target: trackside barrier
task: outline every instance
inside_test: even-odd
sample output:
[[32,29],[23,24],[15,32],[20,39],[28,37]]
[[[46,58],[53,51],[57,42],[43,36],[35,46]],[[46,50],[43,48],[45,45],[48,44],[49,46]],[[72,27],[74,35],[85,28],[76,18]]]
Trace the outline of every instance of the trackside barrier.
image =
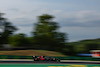
[[[100,58],[87,57],[54,57],[62,60],[87,60],[96,61],[100,61]],[[0,59],[32,59],[32,56],[21,56],[9,55],[0,55]]]
[[82,64],[0,64],[0,67],[100,67],[100,64],[95,64],[93,65],[94,64],[89,65],[91,64],[88,65],[84,64],[80,65]]
[[100,61],[100,58],[87,57],[54,57],[62,60],[87,60],[96,61]]

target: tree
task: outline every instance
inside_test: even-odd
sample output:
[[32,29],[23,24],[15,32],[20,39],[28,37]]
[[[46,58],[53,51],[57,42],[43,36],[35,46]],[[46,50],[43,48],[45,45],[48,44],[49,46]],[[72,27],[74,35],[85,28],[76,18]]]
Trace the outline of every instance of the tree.
[[[74,47],[74,51],[77,53],[85,53],[87,49],[86,50],[86,45],[85,44],[82,44],[78,45],[73,45]],[[89,52],[89,51],[88,50],[88,52]]]
[[77,41],[75,45],[75,43],[71,43],[74,47],[74,51],[77,53],[90,53],[91,50],[99,50],[100,49],[100,45],[99,40],[95,39],[93,40],[83,40],[78,42]]
[[61,51],[65,46],[65,42],[66,38],[65,33],[58,32],[58,29],[59,27],[57,23],[52,21],[52,20],[54,17],[52,15],[44,14],[43,15],[38,17],[38,21],[35,25],[35,31],[33,32],[35,41],[35,44],[41,48],[48,49],[48,50],[52,50]]
[[90,50],[99,50],[99,48],[100,44],[91,42],[89,42],[85,44],[86,48],[86,52],[90,52]]
[[8,44],[8,37],[13,34],[13,32],[17,30],[17,28],[11,24],[11,23],[7,21],[7,19],[2,17],[3,14],[4,16],[4,13],[0,13],[0,46],[2,46],[2,44]]
[[9,43],[14,47],[30,47],[30,41],[26,36],[25,34],[21,33],[14,35],[9,37]]

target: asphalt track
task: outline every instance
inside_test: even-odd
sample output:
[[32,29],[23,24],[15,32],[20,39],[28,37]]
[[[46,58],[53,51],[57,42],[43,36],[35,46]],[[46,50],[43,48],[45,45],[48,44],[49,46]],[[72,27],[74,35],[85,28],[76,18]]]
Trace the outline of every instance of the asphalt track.
[[49,61],[0,61],[0,64],[6,63],[9,64],[15,63],[13,64],[17,63],[15,64],[27,64],[25,63],[30,64],[100,64],[100,62],[74,62],[76,61],[67,62],[69,61],[65,62],[61,62]]

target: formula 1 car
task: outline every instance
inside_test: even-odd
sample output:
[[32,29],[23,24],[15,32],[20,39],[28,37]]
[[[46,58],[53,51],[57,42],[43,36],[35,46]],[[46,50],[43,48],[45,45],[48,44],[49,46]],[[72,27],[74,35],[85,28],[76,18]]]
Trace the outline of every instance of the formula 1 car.
[[60,59],[54,58],[54,57],[42,56],[36,57],[38,56],[33,56],[33,60],[36,61],[55,61],[60,62]]

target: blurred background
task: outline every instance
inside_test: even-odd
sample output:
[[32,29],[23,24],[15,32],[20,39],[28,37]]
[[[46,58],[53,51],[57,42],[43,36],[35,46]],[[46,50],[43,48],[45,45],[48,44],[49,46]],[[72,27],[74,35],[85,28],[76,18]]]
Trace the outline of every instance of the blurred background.
[[38,55],[55,56],[83,56],[91,56],[91,50],[100,50],[100,6],[100,0],[57,0],[0,0],[0,55],[20,55],[24,56],[26,55],[30,56],[35,55],[40,56]]

